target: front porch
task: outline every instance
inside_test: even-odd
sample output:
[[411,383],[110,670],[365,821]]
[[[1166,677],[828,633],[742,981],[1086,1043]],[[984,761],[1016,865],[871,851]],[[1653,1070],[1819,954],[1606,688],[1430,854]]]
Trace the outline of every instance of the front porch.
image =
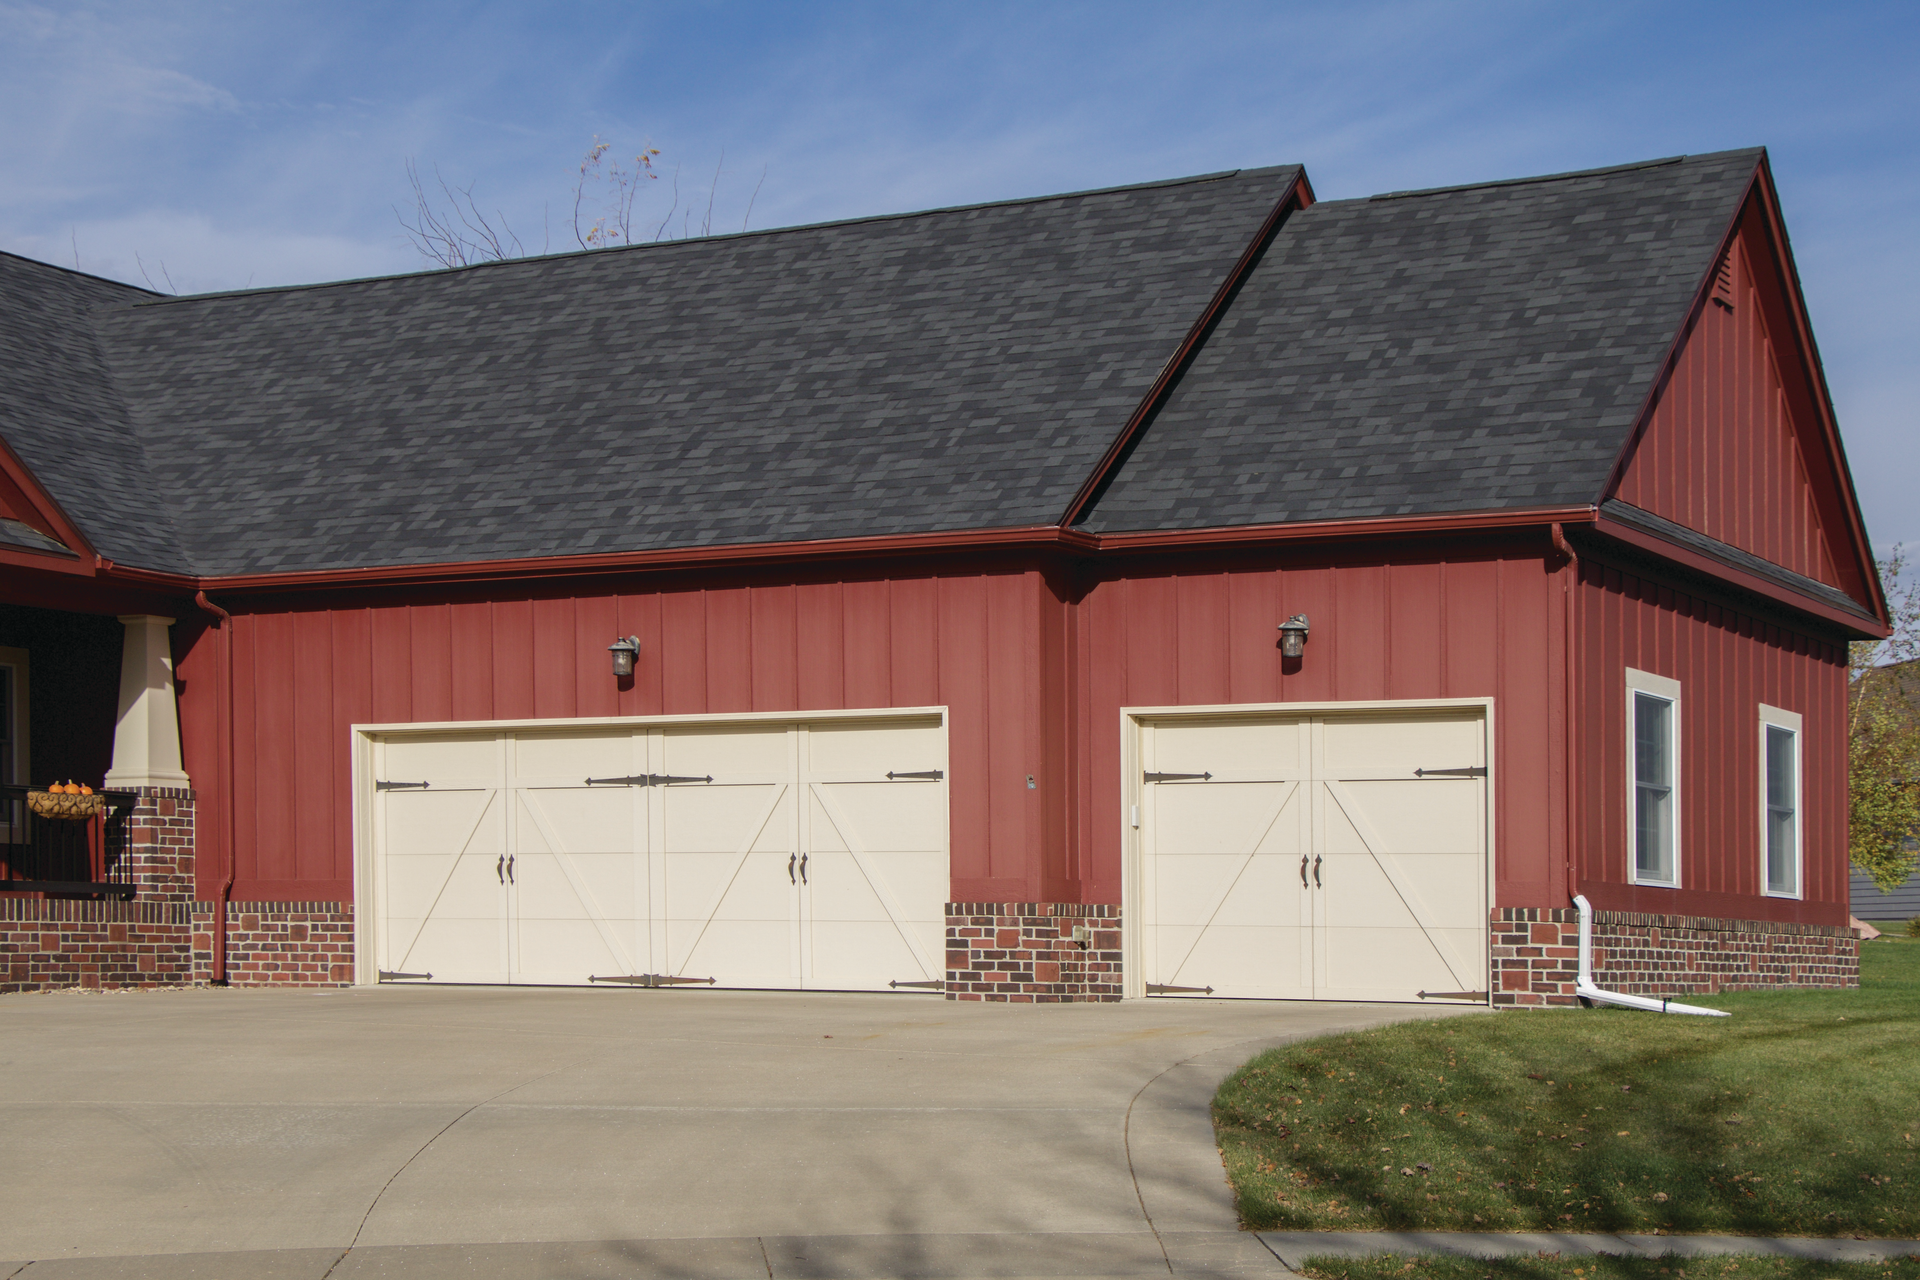
[[[205,979],[206,959],[196,962],[194,919],[194,794],[181,771],[165,619],[144,615],[106,615],[0,602],[0,992],[69,987],[177,985]],[[51,785],[70,781],[91,787],[99,801],[78,807],[92,812],[61,815],[44,797]]]

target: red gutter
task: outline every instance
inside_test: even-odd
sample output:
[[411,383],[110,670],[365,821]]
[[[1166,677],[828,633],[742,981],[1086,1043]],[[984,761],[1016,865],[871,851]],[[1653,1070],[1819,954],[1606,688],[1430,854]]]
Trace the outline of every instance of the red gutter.
[[1263,222],[1258,231],[1216,291],[1208,305],[1165,365],[1114,441],[1076,493],[1058,522],[1062,528],[1072,528],[1131,448],[1141,431],[1170,390],[1174,380],[1185,368],[1257,258],[1272,239],[1287,214],[1313,202],[1301,169]]
[[1190,549],[1236,544],[1388,537],[1427,533],[1455,533],[1504,528],[1539,527],[1556,522],[1587,523],[1597,518],[1595,507],[1583,505],[1441,513],[1423,515],[1321,520],[1277,524],[1217,527],[1204,529],[1106,533],[1095,535],[1099,552],[1135,552]]
[[1564,618],[1563,695],[1564,741],[1563,745],[1564,791],[1563,797],[1566,889],[1570,899],[1577,892],[1575,846],[1578,827],[1575,814],[1576,780],[1575,757],[1578,743],[1576,717],[1577,707],[1575,669],[1577,649],[1575,625],[1576,593],[1580,571],[1579,557],[1565,536],[1563,524],[1555,521],[1550,527],[1554,546],[1567,560],[1563,584]]
[[210,601],[202,589],[194,594],[195,603],[215,619],[214,625],[221,637],[217,649],[222,670],[225,701],[223,722],[225,776],[220,782],[226,798],[227,818],[223,852],[224,875],[214,914],[210,980],[216,984],[227,985],[228,934],[230,905],[236,877],[236,805],[233,782],[234,775],[233,675],[231,614]]

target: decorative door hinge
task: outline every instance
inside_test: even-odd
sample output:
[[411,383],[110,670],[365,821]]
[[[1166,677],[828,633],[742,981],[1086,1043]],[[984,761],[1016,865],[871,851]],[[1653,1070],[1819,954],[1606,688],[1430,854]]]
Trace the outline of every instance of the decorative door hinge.
[[1430,769],[1415,769],[1415,777],[1421,777],[1433,776],[1438,777],[1487,777],[1487,769],[1483,766]]
[[1157,772],[1149,771],[1143,774],[1145,782],[1161,782],[1191,780],[1211,780],[1211,772],[1197,773]]
[[660,988],[681,985],[697,984],[714,985],[717,979],[711,978],[697,978],[652,974],[639,975],[589,976],[590,983],[606,982],[652,988]]
[[1178,986],[1147,983],[1145,989],[1148,995],[1185,993],[1210,994],[1214,991],[1211,986],[1203,987]]
[[425,789],[430,787],[430,782],[426,781],[415,782],[387,781],[382,780],[375,783],[376,791],[385,791],[407,789]]
[[890,770],[885,776],[889,780],[926,780],[935,781],[943,779],[944,775],[943,770],[932,770],[895,772]]
[[585,779],[585,785],[591,786],[600,785],[653,786],[674,783],[710,783],[714,780],[711,775],[701,776],[687,776],[643,774],[622,777],[590,778]]
[[894,980],[889,982],[889,988],[912,988],[944,991],[945,985],[944,981],[937,980],[929,981],[906,981]]
[[431,979],[433,975],[429,973],[414,973],[394,971],[378,970],[378,981],[383,982],[412,979]]
[[1417,993],[1422,1000],[1433,998],[1474,1001],[1480,1003],[1486,1003],[1490,994],[1485,991],[1429,992],[1424,990]]

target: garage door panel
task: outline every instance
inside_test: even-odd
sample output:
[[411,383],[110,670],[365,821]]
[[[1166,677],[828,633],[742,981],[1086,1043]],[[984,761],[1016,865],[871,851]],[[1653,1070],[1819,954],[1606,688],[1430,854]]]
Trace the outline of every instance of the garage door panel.
[[510,746],[516,783],[524,785],[541,779],[580,785],[588,776],[620,776],[635,772],[635,730],[624,728],[603,730],[569,730],[564,733],[536,733],[521,731],[513,735]]
[[929,970],[919,957],[943,955],[944,918],[936,930],[931,922],[900,922],[870,919],[838,922],[834,928],[812,933],[806,987],[813,990],[890,990],[889,982],[941,981],[943,973]]
[[1297,786],[1290,783],[1241,783],[1153,784],[1150,799],[1154,829],[1161,848],[1170,852],[1288,853],[1301,847]]
[[887,773],[944,769],[944,744],[938,721],[878,725],[866,722],[807,726],[805,770],[812,779],[884,779]]
[[757,917],[741,916],[703,921],[668,921],[668,950],[676,977],[714,978],[717,987],[796,988],[799,984],[794,968],[794,942],[791,923],[787,915]]
[[1311,998],[1311,954],[1305,945],[1302,929],[1261,925],[1216,924],[1196,940],[1188,955],[1160,981],[1166,985],[1211,986],[1215,995],[1236,998]]
[[1484,846],[1484,797],[1481,785],[1472,780],[1341,781],[1333,791],[1334,803],[1327,806],[1327,852],[1362,852],[1370,847],[1405,852],[1478,854]]
[[1329,855],[1323,865],[1321,894],[1325,919],[1331,923],[1346,924],[1379,919],[1383,912],[1404,910],[1403,894],[1415,899],[1431,924],[1441,926],[1453,921],[1476,921],[1484,894],[1484,863],[1477,855],[1437,854],[1431,855]]
[[500,754],[497,734],[447,733],[388,739],[381,744],[384,766],[383,777],[413,781],[430,779],[494,779],[499,772]]
[[1301,732],[1302,720],[1298,716],[1267,719],[1225,719],[1161,723],[1154,726],[1153,770],[1171,772],[1246,771],[1255,760],[1261,770],[1278,779],[1304,776],[1308,762]]
[[790,813],[790,783],[783,781],[744,785],[682,786],[655,788],[655,802],[663,808],[665,849],[671,855],[686,853],[736,852],[746,848],[763,851],[793,849]]
[[1276,859],[1235,853],[1182,853],[1157,858],[1152,890],[1159,920],[1183,922],[1201,926],[1225,903],[1238,899],[1250,901],[1257,909],[1264,889],[1271,889],[1276,882],[1284,886],[1272,873]]
[[816,849],[846,849],[849,836],[841,830],[833,815],[838,811],[855,830],[852,838],[863,839],[866,831],[882,837],[892,849],[936,852],[944,849],[946,817],[942,791],[937,785],[913,783],[815,783],[810,799],[811,838]]
[[789,726],[718,726],[675,727],[661,732],[659,772],[675,775],[714,775],[719,778],[744,774],[784,778],[792,768],[792,751]]
[[1328,778],[1398,776],[1412,777],[1414,770],[1483,765],[1482,748],[1484,737],[1481,717],[1475,713],[1458,715],[1368,716],[1325,720],[1320,775]]
[[[1418,999],[1418,991],[1474,989],[1483,983],[1483,970],[1471,962],[1470,957],[1485,944],[1480,935],[1463,930],[1444,930],[1431,935],[1420,930],[1388,927],[1341,927],[1327,929],[1324,934],[1325,980],[1319,984],[1329,998],[1341,998],[1359,990],[1375,993],[1366,998]],[[1472,949],[1461,947],[1472,936]]]

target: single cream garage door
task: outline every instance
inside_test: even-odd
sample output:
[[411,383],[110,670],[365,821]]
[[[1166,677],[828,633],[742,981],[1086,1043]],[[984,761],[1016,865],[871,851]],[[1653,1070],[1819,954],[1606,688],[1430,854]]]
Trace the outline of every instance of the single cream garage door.
[[832,990],[938,990],[943,974],[944,905],[949,890],[944,735],[938,718],[814,722],[744,723],[381,734],[371,745],[377,969],[387,981],[479,983],[684,985]]
[[1487,964],[1487,791],[1485,718],[1478,709],[1418,713],[1249,716],[1148,721],[1141,726],[1139,960],[1147,995],[1409,1001],[1438,995],[1485,1000]]

